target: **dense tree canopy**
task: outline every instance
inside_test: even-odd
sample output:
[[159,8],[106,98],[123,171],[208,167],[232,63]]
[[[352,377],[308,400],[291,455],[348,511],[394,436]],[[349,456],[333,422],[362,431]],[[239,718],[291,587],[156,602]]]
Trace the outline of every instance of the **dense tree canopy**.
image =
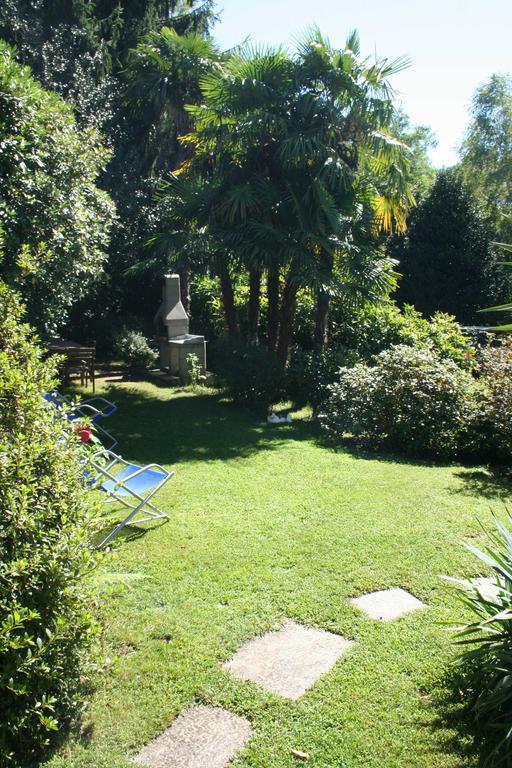
[[[113,228],[103,279],[95,295],[89,295],[86,302],[78,302],[72,315],[70,333],[98,335],[103,317],[124,314],[136,298],[142,312],[150,314],[157,295],[153,281],[147,280],[141,293],[140,281],[131,281],[125,270],[145,257],[145,244],[157,225],[158,210],[153,201],[154,180],[162,173],[177,166],[176,130],[168,123],[171,132],[167,137],[158,131],[161,114],[153,108],[136,110],[125,92],[125,70],[130,50],[135,47],[140,37],[167,25],[181,34],[195,33],[206,36],[214,17],[211,0],[48,0],[5,0],[0,6],[0,36],[16,46],[20,60],[30,65],[36,78],[47,88],[55,90],[72,104],[77,120],[81,125],[100,128],[111,151],[111,158],[102,176],[102,185],[115,201],[118,217]],[[169,81],[169,94],[181,85],[181,72],[174,72]],[[162,145],[155,163],[155,136]]]
[[394,253],[400,263],[398,269],[403,275],[400,285],[399,296],[402,302],[411,304],[428,316],[437,311],[448,312],[464,323],[472,323],[478,320],[476,312],[499,297],[506,296],[507,280],[497,264],[497,257],[492,244],[492,230],[478,208],[472,195],[455,171],[444,171],[439,173],[431,192],[411,215],[408,233]]
[[[378,230],[404,225],[404,215],[411,198],[405,179],[408,173],[407,153],[403,144],[387,132],[394,114],[389,77],[405,63],[359,59],[359,39],[353,34],[342,51],[332,48],[316,29],[304,40],[296,57],[281,50],[243,50],[228,57],[223,66],[216,66],[201,80],[202,104],[189,108],[195,123],[189,142],[195,151],[192,160],[185,165],[185,181],[177,177],[172,185],[170,208],[179,211],[177,198],[184,200],[181,217],[190,237],[192,220],[200,237],[207,227],[222,288],[227,327],[234,336],[238,330],[233,304],[230,270],[249,270],[251,277],[252,317],[257,319],[261,273],[267,273],[268,347],[286,361],[292,337],[297,291],[307,287],[318,297],[318,342],[325,342],[329,295],[353,289],[362,293],[386,286],[386,271],[379,246]],[[181,225],[171,217],[169,243]]]
[[4,44],[0,44],[0,221],[3,232],[5,255],[0,266],[0,272],[9,283],[20,286],[30,308],[31,319],[44,331],[54,331],[63,323],[72,304],[86,293],[105,262],[109,230],[114,218],[114,208],[107,194],[96,187],[97,178],[108,160],[108,154],[101,144],[99,134],[92,128],[79,130],[76,125],[71,108],[55,94],[46,92],[32,77],[29,69],[17,63],[13,51]]

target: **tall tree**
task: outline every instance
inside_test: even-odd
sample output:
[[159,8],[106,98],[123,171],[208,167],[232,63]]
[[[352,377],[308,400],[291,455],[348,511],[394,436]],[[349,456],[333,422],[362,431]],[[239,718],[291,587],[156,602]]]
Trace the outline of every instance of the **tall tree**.
[[[150,159],[151,137],[156,135],[158,116],[153,110],[136,114],[126,99],[124,74],[130,50],[136,46],[140,36],[167,25],[181,34],[193,33],[206,36],[214,19],[213,0],[57,0],[6,0],[0,4],[0,35],[16,46],[20,60],[31,66],[35,75],[45,86],[57,91],[72,103],[79,124],[101,129],[112,152],[109,164],[102,176],[101,182],[114,198],[118,212],[105,269],[104,280],[99,284],[96,298],[89,297],[87,303],[78,302],[74,314],[73,333],[94,332],[94,325],[106,312],[115,315],[137,306],[148,313],[157,299],[156,281],[149,281],[142,291],[139,281],[127,279],[126,270],[145,257],[145,243],[157,226],[158,212],[152,196],[155,177],[177,164],[173,154],[178,150],[176,142],[167,142],[156,166]],[[168,89],[181,88],[180,73],[175,72]]]
[[0,275],[10,284],[20,287],[27,302],[31,319],[43,331],[55,331],[66,318],[72,304],[88,290],[99,273],[106,258],[109,230],[114,217],[114,208],[108,195],[97,187],[97,179],[109,157],[95,129],[80,129],[76,125],[71,108],[55,94],[46,92],[32,77],[29,68],[20,65],[15,59],[14,51],[0,42],[0,221],[6,253],[0,265]]
[[[205,179],[204,193],[195,199],[198,204],[197,220],[224,245],[227,260],[239,259],[250,272],[267,271],[268,345],[286,363],[293,334],[298,289],[307,288],[322,296],[318,312],[319,342],[325,341],[329,294],[354,286],[361,275],[361,291],[388,283],[376,232],[404,222],[404,211],[412,200],[405,182],[408,163],[404,145],[386,132],[394,113],[388,77],[403,66],[404,62],[370,61],[359,58],[359,39],[354,33],[343,50],[334,50],[316,29],[305,40],[294,58],[281,49],[240,50],[202,79],[203,103],[190,109],[196,123],[190,140],[195,151],[189,172]],[[257,307],[256,293],[260,283],[254,278],[253,308]],[[223,269],[223,281],[229,281],[229,269]]]
[[403,111],[398,111],[392,122],[392,133],[408,146],[408,155],[410,164],[409,183],[416,202],[423,200],[434,184],[436,177],[436,170],[429,156],[429,151],[437,146],[437,140],[433,131],[430,127],[423,125],[412,125],[409,118]]
[[489,81],[478,88],[474,95],[470,113],[470,121],[461,148],[461,166],[464,179],[487,215],[491,218],[500,239],[508,242],[512,237],[512,225],[503,214],[510,213],[512,204],[512,77],[493,73]]
[[475,312],[491,303],[506,298],[508,281],[497,263],[497,259],[492,243],[492,230],[480,211],[471,192],[464,184],[456,171],[440,171],[429,196],[412,212],[407,235],[394,254],[399,261],[399,270],[403,275],[399,290],[399,298],[401,302],[413,305],[427,317],[438,311],[447,312],[454,315],[462,323],[481,322]]

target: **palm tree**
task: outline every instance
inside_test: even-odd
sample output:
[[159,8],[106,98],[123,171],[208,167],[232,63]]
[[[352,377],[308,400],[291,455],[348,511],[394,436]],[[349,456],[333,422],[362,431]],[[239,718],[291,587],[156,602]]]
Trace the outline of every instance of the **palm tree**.
[[[157,176],[184,166],[191,157],[191,148],[180,140],[190,129],[192,123],[184,105],[199,102],[201,94],[199,84],[200,79],[218,60],[220,55],[214,41],[196,32],[180,35],[172,28],[164,26],[161,30],[148,33],[130,53],[125,73],[127,103],[144,125],[143,137],[146,168],[142,169],[145,176]],[[190,296],[190,277],[191,263],[187,248],[183,248],[179,258],[174,257],[174,268],[179,272],[182,298],[185,309],[189,312]]]
[[406,65],[402,59],[396,62],[360,60],[358,35],[352,34],[343,50],[334,50],[316,29],[301,42],[297,55],[291,56],[282,49],[241,49],[208,69],[200,79],[201,101],[186,108],[194,126],[185,141],[190,155],[172,184],[173,194],[182,194],[188,218],[182,220],[182,229],[190,231],[190,221],[216,243],[216,268],[220,278],[228,328],[238,334],[230,269],[244,267],[250,274],[250,341],[256,341],[262,273],[266,273],[268,306],[268,349],[286,363],[292,338],[298,290],[309,289],[317,295],[316,340],[320,345],[326,341],[330,295],[340,294],[354,301],[379,295],[392,281],[391,269],[383,258],[379,233],[403,226],[407,208],[413,201],[406,182],[408,166],[407,149],[388,132],[394,113],[388,77]]

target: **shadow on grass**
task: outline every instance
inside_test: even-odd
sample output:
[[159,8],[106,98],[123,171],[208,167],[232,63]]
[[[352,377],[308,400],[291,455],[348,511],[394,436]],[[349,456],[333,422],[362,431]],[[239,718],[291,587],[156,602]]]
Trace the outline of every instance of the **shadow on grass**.
[[479,496],[491,500],[506,500],[512,498],[512,481],[509,472],[506,468],[500,468],[478,469],[463,469],[455,473],[456,477],[463,481],[461,487],[451,492],[472,496]]
[[[247,457],[256,451],[276,449],[288,440],[305,441],[313,440],[318,433],[318,426],[312,422],[298,420],[290,424],[276,425],[266,424],[266,413],[257,413],[234,405],[224,399],[219,393],[207,391],[191,392],[176,389],[172,390],[174,396],[164,399],[152,396],[150,392],[139,389],[127,389],[113,386],[104,393],[106,397],[116,402],[119,408],[118,412],[108,423],[108,428],[119,440],[119,452],[136,458],[141,463],[155,462],[166,465],[194,460],[220,460],[227,461]],[[164,385],[162,389],[170,390]]]
[[473,706],[476,699],[474,670],[469,664],[451,667],[430,693],[437,715],[427,726],[442,735],[440,742],[442,749],[459,756],[465,766],[468,759],[480,766],[498,765],[489,758],[496,749],[500,740],[495,731],[476,720]]
[[[123,543],[127,543],[142,538],[149,532],[159,528],[169,522],[168,518],[154,521],[147,521],[141,524],[129,523],[118,531],[115,536],[107,546],[113,548]],[[113,531],[123,518],[123,512],[122,510],[117,513],[109,509],[108,517],[112,519],[96,532],[95,536],[91,540],[91,546],[95,548],[99,546],[104,539]]]
[[421,467],[442,467],[459,466],[464,462],[451,460],[433,454],[427,456],[410,452],[400,453],[395,449],[381,445],[376,447],[368,443],[363,443],[348,435],[344,436],[340,442],[336,443],[319,434],[317,441],[323,447],[334,452],[349,453],[353,458],[366,461],[372,461]]
[[194,392],[186,389],[170,388],[168,384],[156,380],[150,382],[153,388],[162,393],[162,397],[140,387],[126,388],[113,382],[102,394],[119,405],[118,413],[104,425],[119,439],[118,450],[121,454],[136,457],[140,463],[155,462],[168,465],[187,461],[232,460],[248,457],[259,450],[275,450],[288,441],[313,441],[327,450],[349,454],[356,459],[423,467],[456,467],[461,470],[455,473],[465,484],[454,492],[481,495],[488,498],[506,498],[512,490],[512,483],[504,475],[482,469],[482,463],[474,460],[449,460],[439,456],[424,456],[361,444],[348,435],[337,445],[325,439],[317,420],[297,419],[290,424],[267,425],[265,410],[257,412],[232,403],[219,391],[201,390]]

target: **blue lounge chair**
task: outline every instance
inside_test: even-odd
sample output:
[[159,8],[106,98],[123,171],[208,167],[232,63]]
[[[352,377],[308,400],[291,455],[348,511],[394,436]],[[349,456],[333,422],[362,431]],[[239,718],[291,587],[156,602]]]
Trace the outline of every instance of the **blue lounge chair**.
[[60,409],[64,407],[69,408],[71,413],[77,414],[78,417],[83,416],[90,417],[92,422],[97,424],[103,419],[113,415],[118,411],[117,406],[113,403],[102,397],[94,397],[74,403],[57,391],[44,394],[45,399]]
[[154,496],[174,474],[154,463],[145,466],[129,463],[109,450],[103,450],[96,453],[88,462],[90,469],[86,472],[87,483],[91,488],[102,492],[108,497],[105,501],[116,501],[131,509],[130,513],[104,538],[98,546],[100,548],[108,544],[121,529],[130,523],[136,524],[161,519],[169,519],[168,515],[161,511],[150,501]]
[[[111,450],[117,445],[117,441],[99,422],[103,419],[114,414],[117,410],[117,406],[104,398],[97,397],[82,401],[76,404],[66,398],[58,392],[49,392],[44,395],[44,399],[53,406],[70,422],[79,421],[81,418],[88,417],[93,424],[104,447]],[[97,406],[103,403],[102,409],[91,404],[95,402]]]

